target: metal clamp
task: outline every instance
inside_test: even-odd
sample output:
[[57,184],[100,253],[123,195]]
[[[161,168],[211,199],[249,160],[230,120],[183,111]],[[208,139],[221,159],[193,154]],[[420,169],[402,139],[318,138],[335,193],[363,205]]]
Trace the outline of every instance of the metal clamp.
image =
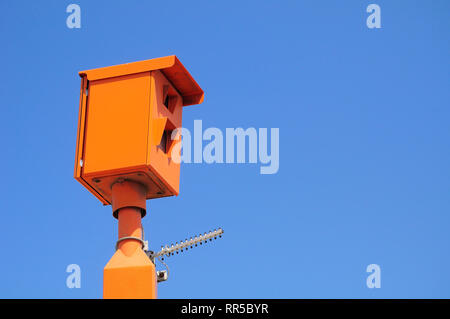
[[136,237],[130,236],[126,236],[128,237],[123,237],[117,240],[116,244],[115,249],[118,250],[118,246],[121,241],[126,240],[136,240],[140,242],[142,246],[143,249],[145,247],[145,243],[143,239]]

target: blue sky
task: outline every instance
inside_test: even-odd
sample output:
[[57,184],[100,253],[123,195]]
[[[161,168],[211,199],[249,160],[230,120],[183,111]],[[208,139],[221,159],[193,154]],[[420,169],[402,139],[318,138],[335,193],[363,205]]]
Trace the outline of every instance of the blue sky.
[[[183,125],[192,130],[194,120],[202,119],[204,128],[280,128],[280,169],[276,175],[260,175],[259,164],[182,164],[180,196],[148,201],[148,214],[143,220],[146,236],[153,248],[220,226],[226,230],[224,238],[210,246],[198,248],[169,260],[170,280],[159,285],[159,298],[450,298],[450,260],[448,249],[450,242],[450,147],[449,58],[450,2],[446,1],[204,1],[1,1],[0,6],[1,119],[0,132],[2,178],[0,196],[2,256],[0,260],[0,298],[102,298],[102,269],[114,252],[118,226],[109,206],[104,207],[73,178],[80,80],[77,71],[175,54],[207,93],[203,105],[184,108]],[[366,28],[366,6],[376,2],[381,8],[382,29]],[[381,289],[369,289],[366,285],[366,266],[375,263],[381,266]],[[81,266],[81,289],[66,288],[66,266],[74,263]],[[66,8],[71,2],[81,5],[81,29],[68,29]]]

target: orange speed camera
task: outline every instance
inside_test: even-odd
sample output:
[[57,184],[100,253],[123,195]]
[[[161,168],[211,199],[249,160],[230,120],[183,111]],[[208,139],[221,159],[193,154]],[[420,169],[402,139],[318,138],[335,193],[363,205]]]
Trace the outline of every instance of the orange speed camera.
[[182,107],[202,103],[204,96],[204,92],[181,63],[175,55],[160,58],[89,70],[80,72],[81,84],[79,116],[75,168],[75,178],[100,200],[104,204],[111,204],[112,200],[111,186],[117,181],[128,180],[138,182],[146,187],[146,199],[177,195],[179,191],[180,164],[172,159],[172,150],[175,144],[180,142],[179,138],[174,140],[172,134],[175,129],[182,126]]

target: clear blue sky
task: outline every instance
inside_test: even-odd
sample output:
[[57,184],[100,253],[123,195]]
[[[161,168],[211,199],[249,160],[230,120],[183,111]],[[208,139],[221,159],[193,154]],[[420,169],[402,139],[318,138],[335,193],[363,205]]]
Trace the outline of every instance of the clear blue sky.
[[[221,226],[225,229],[225,237],[210,246],[195,249],[169,260],[170,280],[159,285],[160,298],[450,298],[450,165],[450,138],[449,59],[450,1],[418,1],[136,1],[4,1],[0,2],[1,120],[0,130],[2,181],[0,185],[0,239],[2,243],[0,266],[0,298],[100,298],[102,294],[102,269],[114,252],[118,226],[109,206],[104,207],[73,178],[80,80],[77,71],[176,54],[206,92],[206,100],[202,105],[185,108],[183,125],[192,130],[194,119],[202,119],[204,127],[280,128],[280,168],[277,175],[259,175],[259,164],[186,164],[182,166],[180,196],[147,202],[149,214],[142,220],[152,248]],[[72,2],[81,5],[81,29],[66,28],[66,6]],[[372,2],[381,6],[382,29],[367,29],[366,8]],[[381,266],[381,289],[366,288],[366,266],[373,263]],[[81,289],[66,288],[67,264],[81,265]]]

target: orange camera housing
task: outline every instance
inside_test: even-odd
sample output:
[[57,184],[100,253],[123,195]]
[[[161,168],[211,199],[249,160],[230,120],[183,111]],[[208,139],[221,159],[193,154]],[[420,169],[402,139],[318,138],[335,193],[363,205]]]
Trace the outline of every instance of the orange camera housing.
[[182,110],[183,106],[203,103],[204,92],[181,63],[175,55],[160,58],[101,68],[78,72],[81,78],[80,104],[74,177],[105,205],[112,204],[112,186],[116,181],[131,180],[146,186],[146,199],[178,195],[179,191],[180,163],[172,158],[172,150],[181,140],[180,136],[172,140],[172,131],[182,126]]

